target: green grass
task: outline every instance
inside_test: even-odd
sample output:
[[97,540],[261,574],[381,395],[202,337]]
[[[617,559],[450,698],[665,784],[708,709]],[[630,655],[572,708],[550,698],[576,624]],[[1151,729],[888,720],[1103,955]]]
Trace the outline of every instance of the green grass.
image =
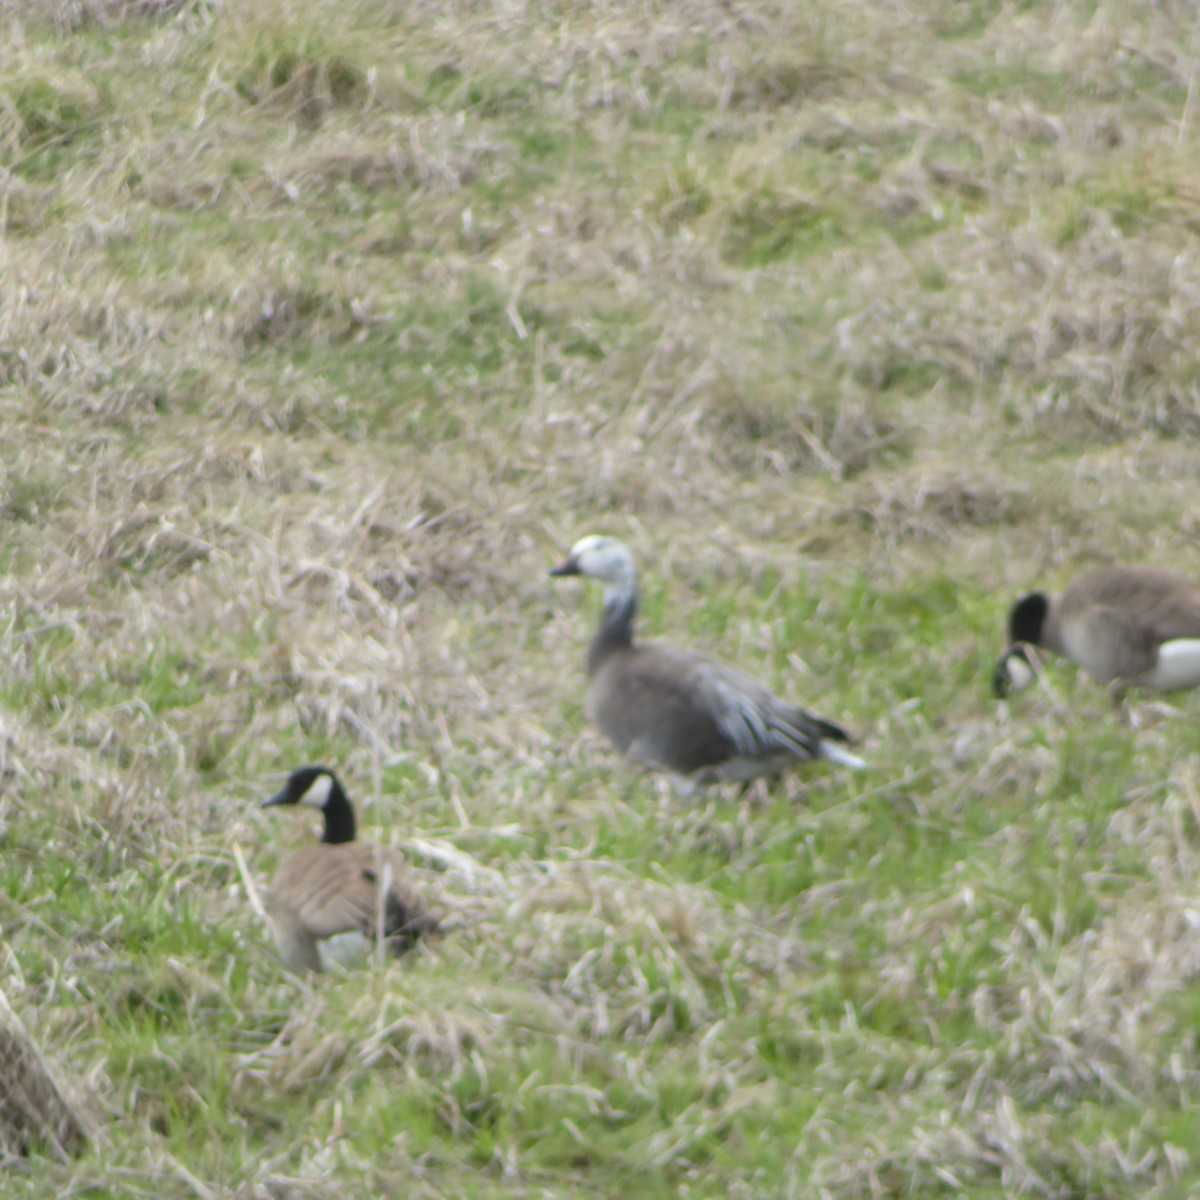
[[[1100,561],[1158,562],[1195,575],[1195,116],[1187,104],[1190,25],[1169,7],[958,3],[879,14],[867,4],[451,5],[83,6],[47,0],[8,20],[0,46],[0,215],[5,301],[0,312],[0,651],[0,988],[104,1133],[65,1162],[38,1136],[0,1170],[2,1194],[332,1197],[1036,1195],[1177,1198],[1196,1191],[1198,764],[1192,697],[1131,697],[1122,709],[1065,663],[1047,663],[1047,685],[998,706],[988,691],[1010,597]],[[545,575],[576,537],[597,530],[627,538],[643,570],[643,632],[725,655],[783,694],[853,728],[870,769],[856,776],[822,765],[763,786],[680,798],[615,758],[585,717],[582,660],[600,599]],[[284,853],[313,839],[312,817],[257,808],[304,761],[334,764],[357,803],[363,835],[399,843],[451,930],[396,965],[301,981],[284,970],[252,905]]]

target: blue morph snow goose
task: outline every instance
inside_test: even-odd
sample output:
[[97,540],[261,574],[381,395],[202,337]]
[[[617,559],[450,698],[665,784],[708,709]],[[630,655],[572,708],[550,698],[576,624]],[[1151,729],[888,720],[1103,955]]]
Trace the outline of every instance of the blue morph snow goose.
[[1038,592],[1021,597],[1012,607],[1009,620],[1010,646],[998,662],[993,677],[993,689],[1000,698],[1028,687],[1036,678],[1027,647],[1040,647],[1069,658],[1099,682],[1129,684],[1165,690],[1200,686],[1200,586],[1170,572],[1152,568],[1113,565],[1094,569],[1071,583],[1058,597]]
[[747,781],[820,758],[858,770],[866,764],[837,744],[851,741],[846,729],[781,700],[736,668],[702,653],[635,641],[634,625],[638,604],[637,576],[628,547],[614,538],[592,535],[577,541],[565,562],[551,571],[552,576],[588,576],[605,582],[604,612],[587,654],[589,713],[615,747],[637,762],[675,775],[685,789],[722,780]]

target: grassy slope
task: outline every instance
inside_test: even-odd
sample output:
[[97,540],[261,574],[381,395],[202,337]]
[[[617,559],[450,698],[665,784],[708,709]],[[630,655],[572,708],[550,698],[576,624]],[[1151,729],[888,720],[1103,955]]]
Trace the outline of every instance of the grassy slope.
[[[1192,698],[1133,704],[1137,732],[1067,669],[1005,710],[986,693],[1009,595],[1101,559],[1169,562],[1197,574],[1200,306],[1194,23],[1182,4],[634,2],[142,4],[46,0],[0,12],[0,514],[0,772],[0,984],[107,1121],[107,1142],[78,1161],[1,1167],[4,1194],[286,1197],[935,1195],[1182,1196],[1198,1184],[1200,752]],[[583,721],[579,664],[595,601],[543,577],[556,554],[593,529],[626,536],[646,567],[646,627],[734,657],[783,691],[859,728],[874,769],[858,778],[819,769],[742,802],[719,791],[685,804],[620,766]],[[254,809],[284,770],[308,759],[337,763],[374,834],[408,844],[426,887],[463,927],[397,968],[302,984],[279,967],[247,900],[238,847],[259,884],[308,825]]]

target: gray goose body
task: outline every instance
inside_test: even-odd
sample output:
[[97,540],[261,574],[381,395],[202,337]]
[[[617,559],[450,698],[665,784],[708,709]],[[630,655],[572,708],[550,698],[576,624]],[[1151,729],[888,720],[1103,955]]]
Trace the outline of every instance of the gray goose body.
[[353,809],[335,775],[325,767],[304,767],[292,774],[282,790],[263,806],[303,804],[322,809],[324,830],[322,842],[293,853],[280,866],[263,903],[282,956],[294,970],[322,970],[349,951],[361,953],[374,942],[381,917],[383,938],[391,952],[398,955],[411,947],[420,936],[437,928],[437,921],[427,913],[413,887],[402,855],[390,848],[356,841]]
[[592,536],[578,542],[565,562],[551,573],[557,575],[581,574],[604,579],[608,585],[602,622],[589,647],[587,666],[589,679],[588,709],[601,730],[620,752],[649,767],[668,771],[689,786],[723,780],[748,780],[777,773],[788,766],[823,759],[860,769],[862,761],[836,744],[851,740],[846,729],[783,701],[741,671],[713,657],[693,651],[636,642],[633,631],[637,607],[636,574],[627,548],[615,539]]
[[1001,696],[1026,688],[1036,677],[1025,646],[1036,646],[1068,658],[1101,683],[1121,682],[1165,690],[1200,686],[1200,586],[1173,573],[1155,568],[1108,566],[1091,571],[1074,581],[1057,597],[1035,592],[1016,601],[1009,618],[1010,646],[997,665],[993,680],[995,692]]

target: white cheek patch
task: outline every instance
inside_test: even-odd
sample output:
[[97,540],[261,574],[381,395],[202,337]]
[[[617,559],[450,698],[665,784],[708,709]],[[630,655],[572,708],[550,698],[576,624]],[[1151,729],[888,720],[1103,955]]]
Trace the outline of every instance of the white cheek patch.
[[1036,674],[1028,662],[1023,656],[1014,654],[1008,658],[1005,664],[1005,669],[1009,683],[1011,692],[1015,693],[1023,691],[1030,687],[1036,680]]
[[1143,676],[1141,681],[1152,687],[1165,690],[1194,687],[1200,685],[1200,639],[1175,639],[1164,643],[1160,646],[1158,661],[1154,669]]
[[318,808],[323,808],[328,799],[332,785],[332,779],[329,775],[323,774],[316,777],[312,783],[300,799],[301,804]]

